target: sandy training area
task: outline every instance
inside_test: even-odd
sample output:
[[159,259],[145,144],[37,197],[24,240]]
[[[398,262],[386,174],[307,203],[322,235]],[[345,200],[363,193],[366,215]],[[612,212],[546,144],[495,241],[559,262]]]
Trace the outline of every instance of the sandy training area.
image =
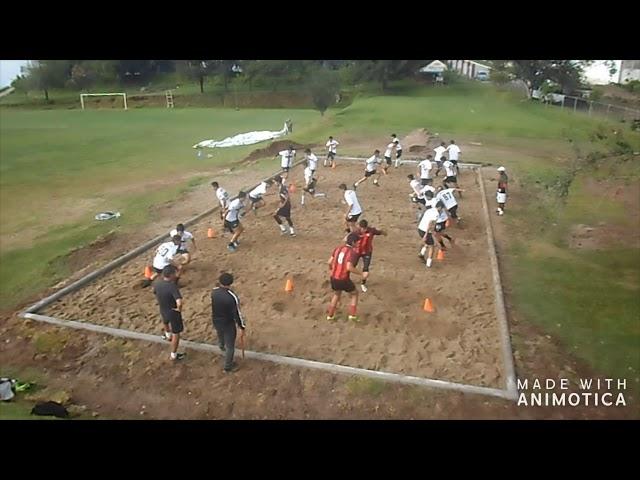
[[[362,217],[373,226],[388,231],[388,237],[376,236],[367,294],[360,293],[359,324],[346,321],[348,296],[344,295],[334,323],[326,321],[326,309],[331,296],[326,260],[344,238],[342,192],[336,187],[343,182],[349,185],[362,176],[364,163],[341,161],[334,171],[319,164],[317,192],[327,192],[327,198],[308,198],[301,207],[302,166],[289,173],[298,188],[292,196],[292,217],[298,237],[282,236],[272,216],[278,205],[276,195],[265,196],[268,204],[255,215],[249,211],[242,220],[246,229],[236,253],[226,250],[229,234],[223,234],[218,212],[191,228],[199,247],[179,284],[184,300],[185,339],[216,344],[216,337],[211,323],[210,292],[222,270],[235,274],[234,290],[238,293],[247,325],[246,349],[357,367],[498,388],[504,387],[504,372],[480,192],[475,171],[462,170],[458,185],[466,190],[458,211],[463,225],[446,229],[457,244],[446,252],[446,258],[427,270],[417,255],[421,245],[417,231],[416,208],[410,201],[407,174],[416,173],[414,164],[394,169],[375,186],[370,179],[356,190],[364,211]],[[154,249],[46,308],[42,314],[160,335],[161,321],[152,288],[140,289],[144,266],[151,263]],[[421,310],[426,296],[432,300],[436,311],[430,314]],[[286,278],[293,279],[294,292],[284,292]],[[214,227],[218,237],[207,239],[207,228]],[[216,202],[212,191],[210,204],[201,206],[202,212]],[[219,368],[221,359],[211,359]],[[351,275],[358,286],[359,276]]]

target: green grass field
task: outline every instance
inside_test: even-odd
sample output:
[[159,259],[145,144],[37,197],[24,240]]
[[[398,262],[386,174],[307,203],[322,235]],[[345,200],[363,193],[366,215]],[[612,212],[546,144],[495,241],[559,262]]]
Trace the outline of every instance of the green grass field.
[[[485,85],[465,84],[452,87],[432,88],[402,85],[383,97],[372,92],[359,96],[349,107],[322,116],[312,110],[140,109],[127,111],[29,110],[0,109],[0,235],[38,229],[52,215],[64,216],[73,211],[73,219],[55,227],[42,230],[31,243],[0,249],[0,293],[9,308],[70,273],[64,257],[70,249],[86,244],[113,227],[92,221],[93,213],[106,209],[127,210],[118,229],[126,230],[147,222],[149,206],[172,199],[189,186],[187,181],[142,191],[138,187],[146,181],[193,172],[192,186],[206,180],[206,169],[240,160],[259,145],[215,151],[213,159],[198,160],[191,146],[202,139],[223,137],[255,129],[280,129],[284,118],[292,118],[296,126],[292,141],[322,143],[328,135],[373,136],[395,132],[402,137],[418,127],[480,141],[494,149],[484,161],[504,164],[524,182],[526,195],[543,200],[513,206],[505,221],[520,237],[506,261],[518,311],[559,338],[569,350],[606,374],[638,377],[640,344],[638,294],[640,263],[637,249],[610,249],[594,252],[572,252],[561,239],[572,224],[593,222],[588,195],[582,188],[583,177],[610,175],[611,166],[596,164],[576,177],[564,198],[557,198],[554,188],[544,190],[544,186],[561,185],[568,177],[575,152],[608,151],[615,147],[612,140],[593,142],[593,132],[611,130],[615,124],[528,102]],[[626,220],[618,204],[602,201],[599,208],[599,220],[623,225]],[[633,150],[640,151],[640,135],[625,131],[624,138]],[[638,181],[638,169],[634,166],[624,170],[629,181]],[[78,208],[84,205],[87,213],[78,216]],[[341,151],[352,153],[347,144]],[[535,237],[535,245],[524,240]]]

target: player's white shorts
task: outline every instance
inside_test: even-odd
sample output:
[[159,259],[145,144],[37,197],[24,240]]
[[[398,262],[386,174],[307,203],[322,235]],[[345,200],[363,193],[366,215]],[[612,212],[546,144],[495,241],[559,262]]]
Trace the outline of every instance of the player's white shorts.
[[506,203],[507,194],[498,192],[496,197],[497,199],[497,203],[502,204]]

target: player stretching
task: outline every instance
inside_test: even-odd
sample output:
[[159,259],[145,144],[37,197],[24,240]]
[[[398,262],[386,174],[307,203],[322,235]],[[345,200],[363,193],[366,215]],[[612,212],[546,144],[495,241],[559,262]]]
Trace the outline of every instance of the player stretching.
[[356,233],[360,236],[354,248],[354,267],[357,267],[361,257],[363,260],[363,271],[361,285],[361,289],[363,293],[367,292],[366,282],[369,275],[369,269],[371,262],[373,250],[373,237],[377,235],[387,235],[384,230],[379,230],[373,227],[369,227],[367,221],[363,219],[359,223],[359,228]]
[[437,168],[435,175],[437,177],[442,167],[442,157],[444,153],[446,150],[446,146],[445,142],[441,142],[440,146],[439,146],[434,149],[435,155],[434,160],[436,164]]
[[437,201],[442,201],[448,213],[456,220],[456,224],[460,224],[459,223],[461,219],[457,214],[458,204],[454,194],[454,192],[458,192],[462,193],[464,190],[457,188],[440,188],[438,193],[436,197]]
[[365,165],[365,172],[364,177],[354,183],[354,188],[357,188],[359,184],[365,181],[370,177],[377,174],[377,177],[373,180],[374,185],[379,186],[378,182],[380,175],[377,171],[377,167],[381,162],[380,155],[380,151],[376,149],[373,155],[366,160]]
[[281,158],[281,169],[283,170],[282,177],[285,180],[288,174],[288,173],[292,166],[295,159],[296,151],[294,150],[292,145],[289,145],[288,149],[279,152],[275,157],[280,156]]
[[265,206],[265,202],[263,198],[263,194],[264,196],[273,182],[270,179],[265,182],[261,182],[259,185],[249,192],[249,199],[251,203],[251,208],[256,216],[258,209]]
[[240,222],[240,212],[245,206],[246,192],[240,191],[237,198],[228,203],[227,209],[225,209],[224,226],[227,230],[233,234],[228,245],[228,250],[232,252],[236,251],[239,244],[238,241],[239,236],[244,232],[244,228]]
[[402,145],[401,145],[399,140],[396,135],[397,134],[392,134],[391,137],[392,137],[392,141],[395,145],[396,154],[395,163],[395,168],[398,168],[400,159],[402,155]]
[[423,214],[418,225],[418,233],[424,244],[419,253],[419,258],[425,259],[425,255],[428,252],[426,260],[426,268],[431,268],[434,250],[434,241],[433,234],[438,217],[439,214],[437,208],[427,208]]
[[327,320],[331,321],[335,320],[335,312],[343,291],[349,293],[350,297],[349,314],[347,319],[358,322],[357,312],[358,294],[356,287],[350,277],[350,272],[361,276],[361,272],[356,269],[353,264],[354,253],[353,246],[358,240],[359,236],[355,233],[351,233],[347,237],[344,245],[335,248],[328,262],[330,273],[330,281],[333,294],[328,310]]
[[179,248],[176,253],[181,255],[184,260],[183,265],[190,263],[191,259],[190,254],[188,250],[188,242],[190,241],[193,246],[194,250],[197,249],[194,236],[190,232],[186,231],[184,225],[180,223],[176,227],[176,229],[171,230],[169,235],[172,239],[176,235],[181,237],[181,242]]
[[173,260],[179,249],[181,244],[182,238],[180,235],[173,236],[171,241],[163,243],[157,249],[152,264],[152,268],[153,272],[150,278],[143,281],[142,286],[144,288],[148,287],[163,270],[167,265],[171,265],[175,266],[177,270],[176,279],[180,276],[181,266],[178,262]]
[[292,237],[296,236],[294,230],[291,218],[291,204],[288,190],[281,176],[276,176],[275,180],[278,187],[278,192],[280,204],[278,209],[273,216],[280,229],[282,234],[285,234],[287,229],[283,223],[280,217],[283,217],[286,221],[289,227],[290,232],[289,232]]
[[325,167],[327,166],[327,161],[330,161],[331,165],[330,164],[331,168],[335,168],[336,164],[335,161],[335,157],[337,153],[337,147],[340,143],[331,136],[330,137],[326,144],[327,151],[327,155],[322,165]]
[[224,220],[224,212],[227,207],[229,198],[227,191],[223,188],[219,186],[218,182],[215,181],[210,184],[213,188],[220,205],[220,216],[221,220]]
[[346,233],[352,232],[356,230],[356,223],[362,213],[362,209],[360,205],[355,191],[347,189],[346,184],[340,184],[338,188],[344,191],[344,199],[348,207],[347,211],[345,214]]

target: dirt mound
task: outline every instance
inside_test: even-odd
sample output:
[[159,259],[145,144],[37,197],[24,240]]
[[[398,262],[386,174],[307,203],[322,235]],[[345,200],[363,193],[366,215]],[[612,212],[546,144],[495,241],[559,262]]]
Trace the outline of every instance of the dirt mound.
[[409,152],[422,154],[432,150],[430,143],[436,137],[434,134],[423,128],[419,128],[409,133],[402,141],[402,143]]
[[307,148],[313,148],[319,146],[314,144],[305,145],[287,140],[280,140],[271,143],[269,146],[257,149],[250,153],[242,162],[249,162],[264,158],[276,156],[281,151],[287,149],[291,145],[296,151],[302,151]]

